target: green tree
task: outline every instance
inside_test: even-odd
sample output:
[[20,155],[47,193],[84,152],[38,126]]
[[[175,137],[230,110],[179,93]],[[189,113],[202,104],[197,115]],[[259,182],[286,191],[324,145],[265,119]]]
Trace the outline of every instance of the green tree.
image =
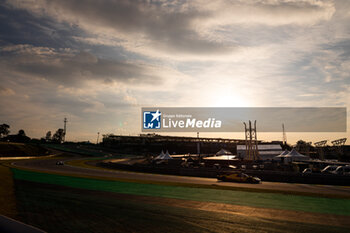
[[2,136],[7,136],[10,132],[9,127],[10,129],[10,126],[6,124],[1,124],[0,127],[0,138],[4,137]]
[[52,141],[53,141],[61,143],[63,139],[64,135],[64,130],[60,128],[61,129],[58,129],[54,135],[53,134]]
[[46,141],[50,141],[51,139],[51,135],[52,137],[51,131],[48,131],[46,134],[45,139]]

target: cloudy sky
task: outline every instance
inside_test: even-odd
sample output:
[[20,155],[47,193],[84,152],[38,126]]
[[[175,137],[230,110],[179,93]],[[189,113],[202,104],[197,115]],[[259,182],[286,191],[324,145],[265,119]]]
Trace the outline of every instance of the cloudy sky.
[[[184,107],[299,107],[350,106],[350,1],[334,1],[252,0],[230,1],[195,0],[185,1],[88,0],[0,0],[0,123],[9,123],[13,133],[23,128],[30,137],[43,137],[48,130],[54,131],[63,125],[63,117],[69,118],[67,140],[96,140],[97,132],[133,135],[140,133],[140,107],[145,106]],[[349,133],[286,134],[291,143],[300,138],[309,141],[350,137]],[[258,135],[261,140],[281,140],[282,134],[265,134]],[[243,138],[243,133],[218,135],[209,133],[202,136],[215,136]]]

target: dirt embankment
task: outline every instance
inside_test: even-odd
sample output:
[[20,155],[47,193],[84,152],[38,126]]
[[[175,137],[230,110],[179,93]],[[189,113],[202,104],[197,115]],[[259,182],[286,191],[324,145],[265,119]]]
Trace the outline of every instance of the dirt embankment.
[[39,145],[24,143],[16,143],[0,142],[0,157],[9,157],[28,156],[40,156],[47,155],[48,150],[44,148]]

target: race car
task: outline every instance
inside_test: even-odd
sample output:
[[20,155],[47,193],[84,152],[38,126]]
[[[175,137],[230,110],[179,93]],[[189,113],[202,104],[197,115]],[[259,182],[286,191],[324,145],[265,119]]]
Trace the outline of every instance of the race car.
[[64,165],[64,162],[62,161],[58,161],[57,160],[56,165]]
[[260,179],[257,177],[250,176],[244,173],[240,172],[232,172],[234,173],[220,174],[217,177],[218,180],[230,182],[251,183],[261,183],[261,179]]

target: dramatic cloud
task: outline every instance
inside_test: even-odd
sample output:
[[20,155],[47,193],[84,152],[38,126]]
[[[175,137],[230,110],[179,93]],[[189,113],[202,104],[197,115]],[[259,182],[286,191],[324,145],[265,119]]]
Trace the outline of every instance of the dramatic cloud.
[[[196,54],[204,54],[206,55],[229,52],[232,47],[201,36],[199,32],[195,30],[197,22],[204,21],[212,13],[200,12],[186,4],[177,6],[163,2],[125,1],[88,1],[82,2],[77,0],[69,1],[52,1],[41,1],[27,2],[20,1],[8,2],[13,6],[28,10],[37,15],[44,16],[48,15],[62,21],[70,22],[78,25],[85,29],[91,33],[112,33],[111,37],[120,39],[123,45],[133,46],[140,45],[173,53]],[[130,44],[129,38],[137,38],[137,40]]]
[[15,93],[12,89],[8,88],[7,88],[0,86],[0,96],[10,96],[15,94]]
[[44,47],[34,47],[30,45],[12,45],[1,48],[3,56],[0,59],[0,67],[5,70],[33,77],[46,79],[54,81],[64,85],[69,85],[78,83],[85,80],[101,80],[107,83],[115,81],[139,83],[147,82],[151,82],[160,83],[160,77],[155,74],[156,67],[148,65],[103,59],[99,58],[88,52],[76,52],[69,49],[55,49]]
[[321,21],[329,20],[331,18],[335,11],[332,1],[304,1],[296,0],[280,1],[258,0],[224,1],[226,0],[212,1],[209,0],[205,1],[198,0],[200,1],[196,1],[196,8],[202,10],[211,12],[216,15],[207,20],[209,22],[216,25],[243,24],[256,24],[274,26],[293,24],[304,25],[308,25],[315,24]]
[[43,0],[39,1],[12,1],[8,2],[13,6],[28,10],[38,16],[50,16],[58,20],[78,25],[97,37],[97,40],[86,38],[91,42],[99,40],[107,35],[109,44],[117,42],[128,50],[148,55],[166,57],[181,56],[193,58],[199,56],[211,56],[226,55],[236,51],[238,45],[230,38],[220,36],[214,31],[222,27],[240,24],[246,25],[259,24],[276,26],[277,25],[297,24],[306,25],[314,24],[331,18],[335,10],[332,2],[308,1],[193,1],[186,2],[170,1],[133,1],[119,0],[115,1],[105,0],[100,1],[58,0]]

